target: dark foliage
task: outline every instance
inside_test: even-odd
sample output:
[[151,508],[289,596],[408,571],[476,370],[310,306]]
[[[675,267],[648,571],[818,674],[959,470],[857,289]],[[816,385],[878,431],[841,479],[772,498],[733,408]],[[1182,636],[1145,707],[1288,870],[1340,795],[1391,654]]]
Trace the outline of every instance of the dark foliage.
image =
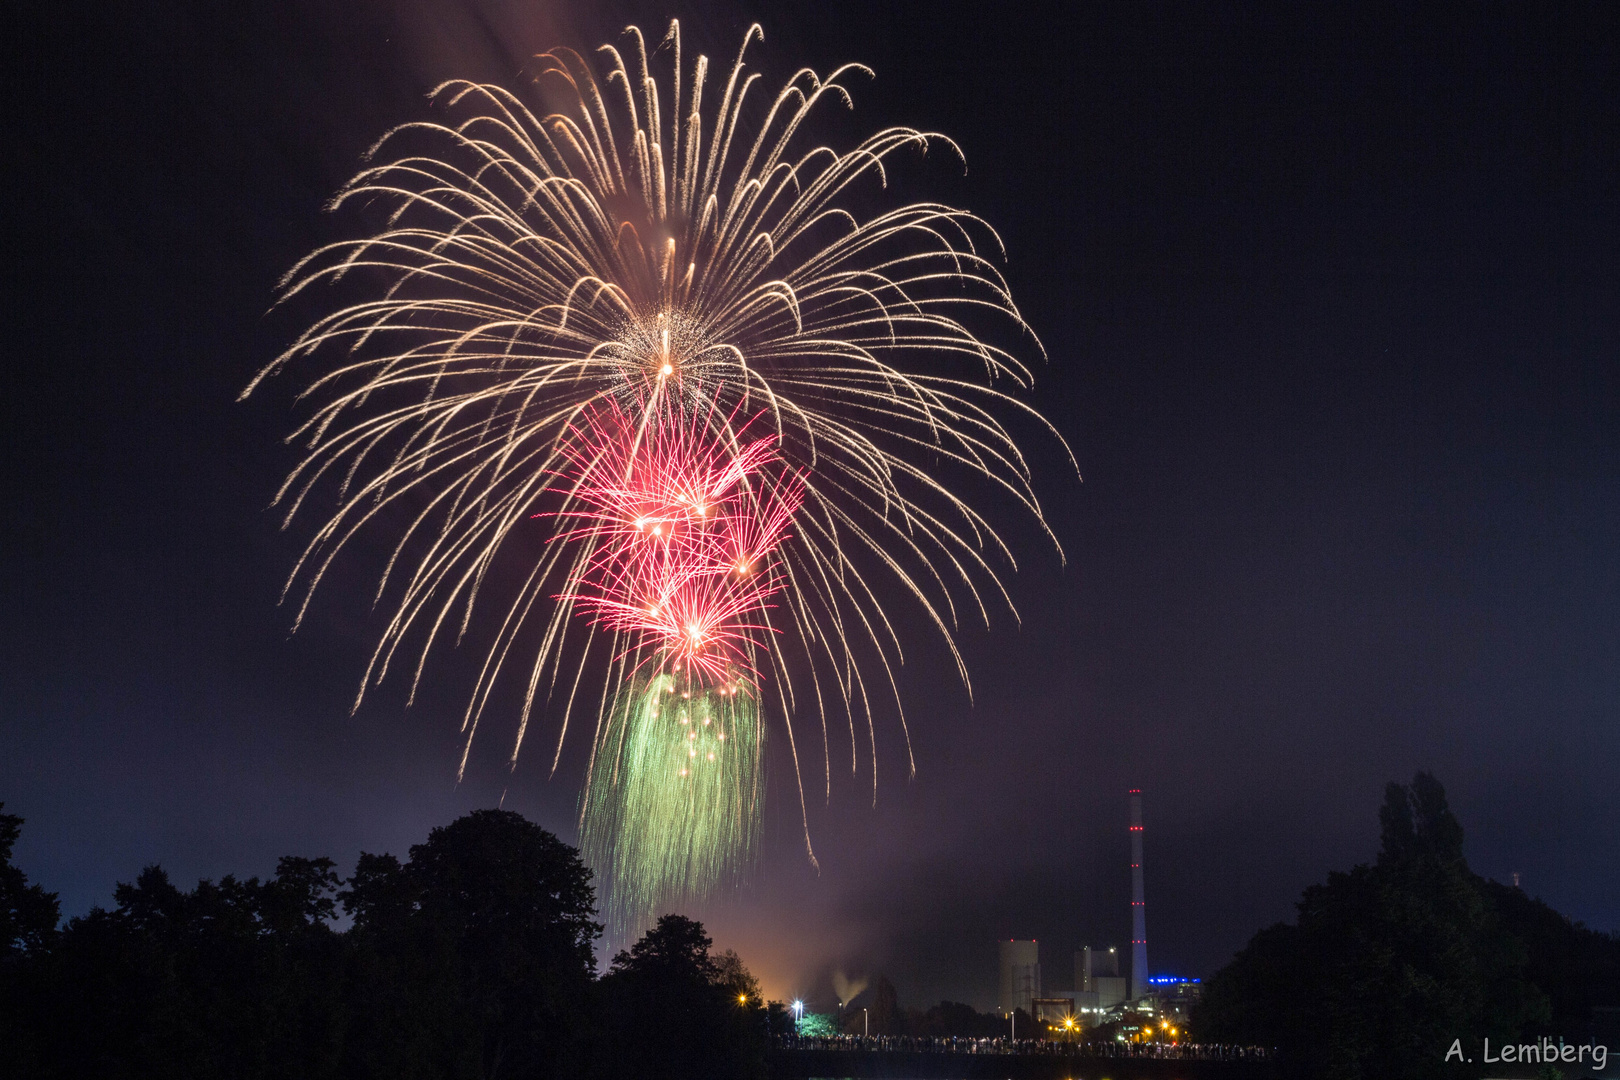
[[97,909],[68,923],[55,949],[39,966],[34,1013],[41,1075],[120,1077],[294,1077],[334,1075],[343,1035],[341,939],[329,927],[337,878],[328,859],[283,858],[272,880],[201,881],[191,892],[181,892],[157,866],[145,869],[134,883],[117,886],[114,910]]
[[[25,821],[21,817],[0,813],[0,964],[16,963],[49,944],[59,920],[59,906],[56,894],[46,892],[41,886],[28,884],[26,875],[11,863],[12,851]],[[0,801],[0,812],[5,804]]]
[[389,855],[362,855],[349,888],[339,896],[355,923],[350,933],[350,988],[354,1020],[344,1051],[345,1073],[354,1076],[481,1078],[562,1075],[577,1070],[578,1032],[585,1020],[584,999],[592,979],[592,943],[599,934],[589,873],[572,848],[515,813],[486,809],[434,830],[425,844],[413,846],[406,864]]
[[[363,855],[346,884],[328,859],[283,858],[273,879],[203,881],[183,892],[156,866],[116,889],[113,909],[95,909],[58,932],[56,898],[29,884],[9,860],[22,821],[0,815],[0,915],[6,919],[0,954],[0,1076],[21,1078],[361,1080],[489,1080],[628,1075],[762,1077],[768,1015],[757,984],[734,953],[713,956],[701,924],[668,915],[597,982],[592,947],[599,934],[590,875],[572,848],[516,814],[481,810],[435,831],[402,862],[391,855]],[[354,922],[346,933],[333,928],[338,902]]]
[[620,952],[598,986],[601,1041],[593,1058],[596,1073],[605,1077],[648,1076],[718,1080],[764,1075],[768,1025],[767,1009],[756,984],[733,953],[717,958],[710,955],[712,943],[700,923],[678,915],[666,915],[627,952]]
[[35,1005],[30,989],[38,982],[37,972],[49,947],[54,944],[59,916],[57,896],[29,883],[22,871],[11,863],[12,851],[25,821],[19,816],[0,813],[0,1049],[0,1076],[25,1075],[37,1066],[39,1052],[31,1025],[27,1022]]
[[767,1006],[767,1016],[766,1020],[768,1033],[773,1036],[784,1036],[797,1034],[797,1023],[795,1015],[787,1003],[778,1001],[768,1001]]
[[1522,975],[1549,997],[1550,1018],[1542,1027],[1545,1033],[1577,1039],[1597,1035],[1600,1042],[1609,1035],[1592,1030],[1595,1008],[1620,1008],[1620,935],[1601,933],[1574,922],[1518,888],[1484,880],[1479,884],[1496,913],[1504,936],[1521,947],[1526,960]]
[[[1008,1017],[995,1013],[981,1013],[965,1003],[942,1001],[924,1011],[909,1007],[901,1013],[901,1021],[896,1031],[882,1033],[941,1038],[987,1038],[1006,1037],[1012,1032]],[[1018,1031],[1022,1035],[1036,1031],[1033,1021],[1027,1012],[1020,1009],[1016,1011]],[[880,1034],[874,1027],[873,1034]]]
[[1298,922],[1267,927],[1209,982],[1195,1017],[1195,1036],[1201,1040],[1279,1046],[1297,1075],[1348,1080],[1389,1080],[1449,1075],[1443,1056],[1455,1038],[1474,1048],[1486,1036],[1496,1041],[1544,1033],[1578,1037],[1605,976],[1613,980],[1615,940],[1573,926],[1536,901],[1471,874],[1462,853],[1463,832],[1434,776],[1420,772],[1409,787],[1391,782],[1380,814],[1381,848],[1377,859],[1307,889],[1298,904]]

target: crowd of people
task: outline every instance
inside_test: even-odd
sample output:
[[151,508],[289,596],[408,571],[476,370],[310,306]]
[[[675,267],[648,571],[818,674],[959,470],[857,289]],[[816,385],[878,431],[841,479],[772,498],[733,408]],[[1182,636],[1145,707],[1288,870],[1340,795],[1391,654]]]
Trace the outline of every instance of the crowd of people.
[[1138,1043],[1122,1041],[1096,1041],[1088,1042],[992,1037],[864,1036],[860,1035],[804,1036],[790,1034],[774,1036],[774,1048],[782,1050],[842,1051],[1066,1056],[1104,1058],[1159,1058],[1179,1060],[1258,1060],[1267,1058],[1271,1052],[1265,1047],[1212,1043]]

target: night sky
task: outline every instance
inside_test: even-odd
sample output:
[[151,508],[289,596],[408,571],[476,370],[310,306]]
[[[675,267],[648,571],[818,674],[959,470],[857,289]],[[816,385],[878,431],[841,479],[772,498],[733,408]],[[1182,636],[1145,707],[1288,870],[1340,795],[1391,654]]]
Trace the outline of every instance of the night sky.
[[807,865],[790,775],[774,759],[766,851],[754,885],[699,915],[782,996],[824,994],[829,970],[889,974],[908,1006],[948,997],[993,1004],[996,937],[1039,938],[1049,986],[1067,988],[1073,947],[1129,940],[1126,788],[1145,789],[1149,954],[1154,974],[1209,975],[1313,881],[1375,855],[1383,783],[1435,771],[1465,827],[1470,865],[1601,929],[1620,930],[1620,178],[1620,4],[1325,6],[998,4],[976,8],[874,3],[660,5],[501,0],[36,5],[14,17],[7,114],[4,522],[0,529],[0,802],[28,819],[16,860],[77,914],[155,861],[180,880],[273,872],[276,857],[403,850],[464,811],[503,802],[572,841],[585,744],[572,740],[553,779],[546,723],[507,773],[514,707],[488,721],[464,783],[454,782],[469,656],[441,655],[412,710],[391,683],[352,718],[347,709],[378,625],[365,596],[383,552],[357,548],[296,637],[276,596],[306,531],[281,532],[267,505],[287,467],[294,379],[239,405],[236,393],[302,327],[269,307],[278,277],[317,242],[355,234],[360,222],[320,209],[381,131],[429,113],[425,92],[452,75],[517,85],[527,56],[559,43],[589,49],[634,20],[655,34],[678,13],[690,48],[728,59],[751,20],[766,30],[752,57],[776,83],[801,65],[871,64],[852,117],[828,116],[829,140],[899,122],[949,133],[967,154],[967,174],[933,158],[896,180],[901,196],[929,195],[980,213],[1004,236],[1013,293],[1050,352],[1032,395],[1075,450],[1080,483],[1053,442],[1029,444],[1066,566],[1025,522],[1005,517],[1023,566],[1011,587],[1021,615],[960,634],[976,692],[970,703],[938,641],[894,599],[912,646],[901,678],[918,762],[910,781],[898,725],[879,728],[879,797],[846,767],[810,811],[820,875]]

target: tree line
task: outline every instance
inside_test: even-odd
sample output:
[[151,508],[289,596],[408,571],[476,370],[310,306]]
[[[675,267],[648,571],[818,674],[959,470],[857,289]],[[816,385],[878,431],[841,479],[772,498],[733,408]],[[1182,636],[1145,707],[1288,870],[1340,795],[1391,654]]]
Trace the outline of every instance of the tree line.
[[[28,882],[10,858],[23,821],[0,811],[0,1078],[270,1078],[432,1080],[649,1075],[717,1080],[764,1076],[770,1036],[796,1028],[782,1004],[766,1001],[736,954],[716,954],[700,922],[668,914],[597,977],[593,949],[601,933],[589,871],[573,848],[515,813],[489,809],[436,829],[407,856],[362,854],[350,878],[341,880],[331,859],[283,858],[270,879],[224,877],[183,891],[157,866],[115,889],[114,904],[60,924],[57,897]],[[1421,772],[1410,785],[1390,784],[1381,813],[1378,858],[1304,891],[1296,921],[1265,928],[1205,985],[1189,1034],[1195,1041],[1276,1047],[1293,1076],[1326,1080],[1410,1080],[1478,1075],[1483,1064],[1446,1060],[1454,1040],[1469,1049],[1542,1036],[1577,1041],[1596,1035],[1594,1018],[1620,1004],[1620,936],[1587,929],[1518,890],[1474,875],[1463,856],[1463,832],[1437,780]],[[926,1010],[901,1007],[893,983],[879,975],[857,1008],[807,1019],[804,1033],[984,1037],[1007,1034],[1007,1019],[946,1000]],[[1036,1026],[1021,1014],[1019,1035]]]
[[[1620,935],[1597,932],[1569,919],[1518,889],[1473,874],[1463,855],[1463,830],[1435,776],[1420,772],[1410,785],[1389,783],[1380,813],[1381,847],[1375,862],[1329,874],[1327,882],[1307,888],[1297,906],[1298,920],[1262,929],[1232,961],[1208,981],[1192,1022],[1197,1040],[1277,1046],[1295,1076],[1325,1080],[1395,1080],[1475,1076],[1487,1071],[1481,1050],[1485,1037],[1496,1045],[1547,1036],[1555,1041],[1614,1040],[1620,1032],[1604,1032],[1599,1018],[1620,1004]],[[1454,1041],[1467,1050],[1446,1060]]]
[[[22,819],[0,815],[0,1077],[117,1079],[154,1078],[468,1080],[645,1075],[713,1080],[763,1076],[771,1015],[753,978],[734,953],[716,954],[700,922],[668,914],[597,978],[592,948],[600,933],[590,872],[573,848],[516,813],[485,809],[436,829],[402,861],[391,855],[362,855],[351,878],[340,879],[330,858],[282,858],[272,878],[204,880],[185,892],[155,865],[115,891],[114,906],[60,923],[57,897],[28,882],[10,860]],[[335,929],[341,909],[350,928]]]

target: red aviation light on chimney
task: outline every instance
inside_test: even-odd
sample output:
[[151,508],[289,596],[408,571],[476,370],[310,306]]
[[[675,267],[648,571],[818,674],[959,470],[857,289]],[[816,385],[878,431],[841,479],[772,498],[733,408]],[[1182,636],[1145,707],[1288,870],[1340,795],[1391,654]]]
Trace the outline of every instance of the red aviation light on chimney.
[[1128,794],[1130,816],[1128,833],[1131,845],[1132,897],[1132,959],[1130,975],[1130,1001],[1141,1001],[1148,995],[1143,868],[1143,838],[1144,832],[1141,789],[1129,789]]

